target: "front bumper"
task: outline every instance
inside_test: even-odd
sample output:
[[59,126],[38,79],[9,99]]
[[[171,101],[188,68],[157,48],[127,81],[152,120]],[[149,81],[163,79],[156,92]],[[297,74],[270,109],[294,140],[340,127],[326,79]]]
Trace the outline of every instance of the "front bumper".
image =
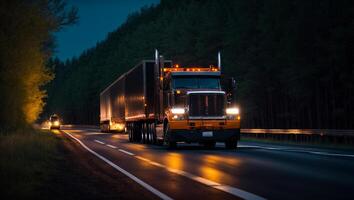
[[[169,140],[175,142],[198,142],[209,141],[224,142],[228,140],[239,140],[240,138],[240,129],[225,129],[223,130],[171,130],[171,132],[169,136]],[[207,136],[203,136],[203,132],[212,132],[212,136],[211,137],[209,133]]]
[[50,129],[60,129],[60,125],[52,125],[51,124]]

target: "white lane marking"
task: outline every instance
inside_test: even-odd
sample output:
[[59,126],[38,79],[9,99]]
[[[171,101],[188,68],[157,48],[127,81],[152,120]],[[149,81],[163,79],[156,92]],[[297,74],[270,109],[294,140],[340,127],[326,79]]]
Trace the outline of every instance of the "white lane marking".
[[354,155],[352,154],[348,154],[332,153],[328,152],[314,151],[310,151],[306,149],[291,149],[287,148],[269,147],[264,146],[250,145],[239,145],[239,147],[244,148],[256,148],[270,150],[274,150],[290,152],[302,153],[306,153],[318,155],[327,156],[344,157],[349,157],[354,158]]
[[217,186],[213,186],[214,188],[230,193],[235,195],[238,196],[242,197],[243,199],[247,199],[254,200],[262,198],[263,197],[260,197],[251,193],[246,192],[237,188],[232,187],[225,185],[221,185]]
[[101,144],[106,144],[103,142],[98,140],[94,140],[95,142]]
[[320,152],[314,152],[312,151],[308,153],[310,153],[320,155],[331,156],[346,157],[350,157],[354,158],[354,155],[348,154],[342,154],[334,153]]
[[120,151],[124,153],[129,155],[133,156],[136,155],[132,153],[124,150],[122,149],[117,149]]
[[165,169],[170,172],[186,177],[200,183],[219,190],[226,192],[235,196],[240,197],[246,200],[265,200],[265,198],[256,195],[237,188],[228,185],[224,185],[220,183],[212,181],[213,180],[206,179],[202,177],[194,175],[188,172],[186,172],[182,170],[171,168],[159,163],[155,162],[143,157],[137,155],[133,157],[146,162],[147,162],[151,164]]
[[108,133],[96,132],[87,132],[89,133],[85,133],[83,134],[87,136],[96,135],[105,135],[110,134],[112,133]]
[[127,176],[139,184],[143,187],[159,197],[164,200],[172,200],[172,198],[159,191],[153,187],[146,183],[127,171],[121,168],[106,158],[102,156],[88,147],[82,142],[78,139],[69,133],[65,131],[62,131],[65,133],[70,137],[78,142],[81,146],[94,155],[108,164],[115,169],[119,171]]
[[135,158],[142,160],[146,162],[152,162],[148,159],[144,158],[140,156],[135,156]]
[[116,149],[117,147],[109,144],[105,145],[111,148]]

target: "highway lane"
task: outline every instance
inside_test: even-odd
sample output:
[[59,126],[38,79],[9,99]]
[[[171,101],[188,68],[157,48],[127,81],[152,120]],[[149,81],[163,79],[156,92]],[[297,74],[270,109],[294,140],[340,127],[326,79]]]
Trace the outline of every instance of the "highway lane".
[[225,150],[222,144],[218,144],[216,148],[211,150],[195,145],[181,144],[177,150],[169,150],[161,146],[129,143],[126,135],[101,133],[94,129],[63,130],[78,139],[86,146],[109,160],[163,194],[172,199],[202,198],[207,199],[331,199],[354,199],[354,156],[349,152],[333,152],[333,150],[301,148],[287,148],[281,145],[268,145],[253,143],[241,142],[238,150]]

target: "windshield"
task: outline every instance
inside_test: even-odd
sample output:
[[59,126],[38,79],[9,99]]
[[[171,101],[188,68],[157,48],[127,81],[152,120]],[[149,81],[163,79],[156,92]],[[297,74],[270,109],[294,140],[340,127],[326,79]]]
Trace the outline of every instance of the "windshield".
[[220,87],[220,82],[219,77],[211,76],[202,77],[198,76],[177,76],[173,77],[173,88],[178,89],[196,89],[200,88],[207,89],[219,89]]

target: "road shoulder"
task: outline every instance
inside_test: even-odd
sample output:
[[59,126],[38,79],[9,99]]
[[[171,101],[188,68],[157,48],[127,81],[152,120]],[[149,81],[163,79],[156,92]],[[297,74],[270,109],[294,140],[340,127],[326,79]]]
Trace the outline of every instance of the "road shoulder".
[[147,199],[156,199],[156,197],[134,182],[124,175],[114,170],[108,165],[96,158],[86,151],[78,144],[61,132],[56,134],[57,138],[61,140],[59,147],[59,151],[61,156],[57,161],[57,166],[54,175],[48,180],[48,184],[40,191],[45,191],[45,196],[55,197],[53,199],[138,199],[142,198]]

